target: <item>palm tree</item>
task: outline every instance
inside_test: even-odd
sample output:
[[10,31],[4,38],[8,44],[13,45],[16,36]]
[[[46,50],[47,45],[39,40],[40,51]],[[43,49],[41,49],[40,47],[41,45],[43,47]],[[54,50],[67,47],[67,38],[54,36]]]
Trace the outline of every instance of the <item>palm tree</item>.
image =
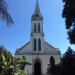
[[3,71],[3,50],[4,49],[0,48],[0,75],[2,75]]
[[0,48],[0,63],[1,61],[0,65],[1,69],[1,73],[4,75],[4,74],[7,75],[9,74],[7,73],[11,73],[12,75],[12,72],[7,71],[10,70],[11,70],[12,62],[12,57],[11,53],[6,50],[5,48],[1,47]]
[[20,73],[17,71],[16,70],[17,66],[18,67],[22,70],[20,71],[24,71],[26,65],[31,65],[29,62],[28,63],[26,59],[23,55],[21,58],[17,58],[13,56],[12,55],[9,51],[6,51],[8,50],[3,47],[0,47],[0,75],[12,75],[16,73]]
[[7,9],[7,5],[5,1],[6,0],[0,0],[0,18],[4,20],[5,22],[6,20],[7,25],[10,26],[10,24],[14,24],[14,23],[11,16],[10,17],[9,13]]
[[5,75],[9,75],[8,74],[12,75],[13,71],[12,58],[13,58],[10,52],[6,51],[5,50],[3,54],[5,59],[4,58],[3,62],[5,69]]
[[20,67],[21,70],[24,70],[26,65],[31,65],[31,63],[27,62],[26,58],[23,56],[19,58],[16,58],[15,62],[16,60],[15,64],[16,62],[16,66]]
[[14,74],[15,75],[27,75],[24,71],[20,71]]

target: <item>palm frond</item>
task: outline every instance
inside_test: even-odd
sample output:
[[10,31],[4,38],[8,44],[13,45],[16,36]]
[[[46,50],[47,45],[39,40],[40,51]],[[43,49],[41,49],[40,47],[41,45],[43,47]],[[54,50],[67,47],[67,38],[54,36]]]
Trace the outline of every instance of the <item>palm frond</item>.
[[14,24],[14,23],[11,16],[10,15],[7,9],[7,6],[5,1],[4,0],[0,0],[0,18],[4,20],[5,22],[6,20],[7,25],[10,26],[10,24]]

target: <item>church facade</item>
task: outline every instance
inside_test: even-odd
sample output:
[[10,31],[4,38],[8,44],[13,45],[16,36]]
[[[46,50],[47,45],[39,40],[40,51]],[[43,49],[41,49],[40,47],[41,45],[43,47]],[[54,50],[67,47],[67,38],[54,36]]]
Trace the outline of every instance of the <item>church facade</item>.
[[23,56],[25,56],[28,62],[32,64],[33,65],[27,65],[25,70],[28,75],[34,75],[32,74],[37,75],[45,75],[47,71],[48,66],[50,59],[50,57],[53,57],[55,61],[55,65],[56,64],[60,63],[60,59],[61,55],[58,48],[55,48],[51,45],[47,43],[44,39],[43,24],[43,16],[41,14],[39,7],[38,0],[37,0],[35,9],[34,13],[31,18],[31,28],[30,41],[20,48],[16,50],[15,55],[17,58]]

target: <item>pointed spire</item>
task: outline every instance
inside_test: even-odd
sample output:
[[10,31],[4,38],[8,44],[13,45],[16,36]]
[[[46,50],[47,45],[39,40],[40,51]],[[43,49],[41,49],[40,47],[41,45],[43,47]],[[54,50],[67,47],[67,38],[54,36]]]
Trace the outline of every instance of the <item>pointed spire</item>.
[[38,0],[36,2],[36,5],[34,14],[39,15],[40,15],[40,12]]
[[39,20],[43,20],[43,17],[40,12],[39,4],[38,0],[36,2],[36,4],[34,14],[32,16],[32,20],[37,20],[35,19]]

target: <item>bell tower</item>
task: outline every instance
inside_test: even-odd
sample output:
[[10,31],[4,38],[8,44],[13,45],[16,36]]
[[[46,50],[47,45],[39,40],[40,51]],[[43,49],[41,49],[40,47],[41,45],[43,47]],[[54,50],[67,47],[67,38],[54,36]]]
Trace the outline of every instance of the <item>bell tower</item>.
[[43,47],[44,38],[43,27],[43,16],[41,14],[39,6],[38,0],[36,2],[35,10],[34,13],[31,18],[31,36],[32,48],[33,46],[32,50],[35,51],[42,51]]

